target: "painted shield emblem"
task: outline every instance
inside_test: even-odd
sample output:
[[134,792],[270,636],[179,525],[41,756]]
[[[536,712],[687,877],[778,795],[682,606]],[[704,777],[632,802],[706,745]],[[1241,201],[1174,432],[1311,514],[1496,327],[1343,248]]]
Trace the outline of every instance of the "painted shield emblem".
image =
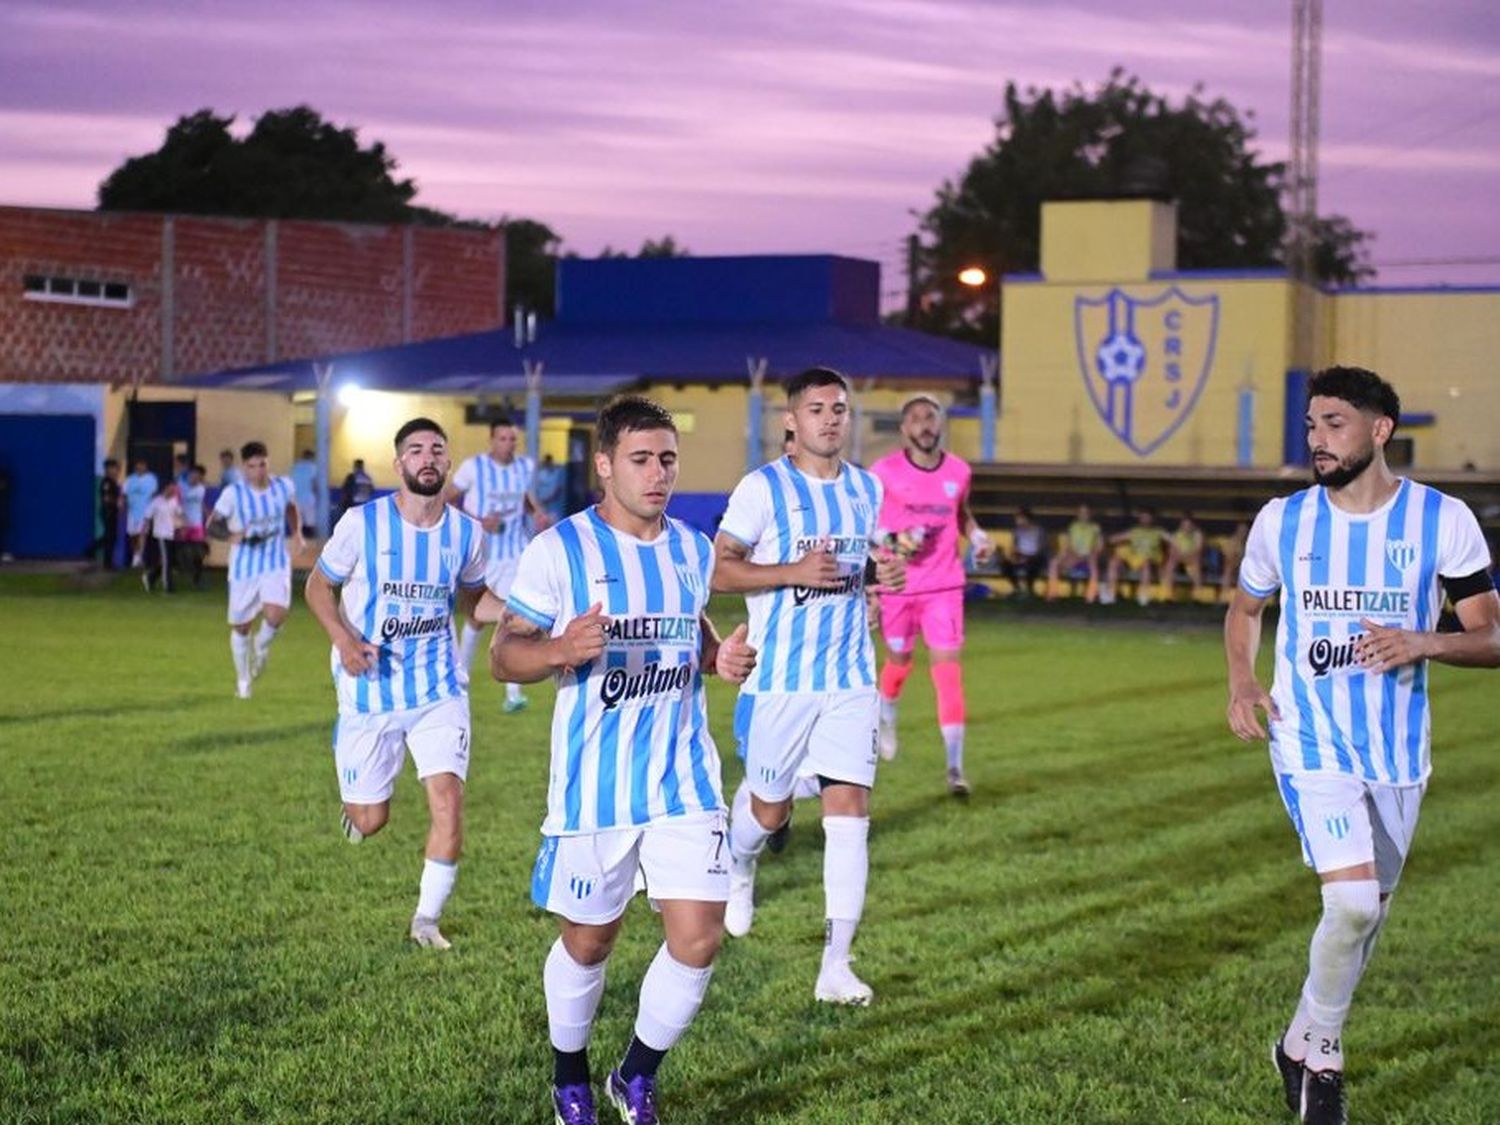
[[1150,300],[1132,296],[1117,288],[1098,298],[1077,297],[1075,301],[1075,340],[1080,370],[1097,413],[1122,443],[1139,456],[1147,456],[1171,437],[1191,413],[1208,379],[1215,347],[1219,309],[1218,296],[1190,297],[1174,286]]

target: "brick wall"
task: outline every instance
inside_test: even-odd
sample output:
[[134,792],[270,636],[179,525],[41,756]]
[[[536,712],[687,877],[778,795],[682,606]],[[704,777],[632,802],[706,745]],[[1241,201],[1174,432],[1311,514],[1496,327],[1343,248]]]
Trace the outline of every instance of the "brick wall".
[[[354,224],[121,214],[0,207],[0,382],[161,382],[164,373],[184,375],[322,354],[383,346],[495,328],[503,320],[503,239],[500,232]],[[134,301],[131,308],[106,308],[26,300],[22,280],[29,274],[129,283]]]

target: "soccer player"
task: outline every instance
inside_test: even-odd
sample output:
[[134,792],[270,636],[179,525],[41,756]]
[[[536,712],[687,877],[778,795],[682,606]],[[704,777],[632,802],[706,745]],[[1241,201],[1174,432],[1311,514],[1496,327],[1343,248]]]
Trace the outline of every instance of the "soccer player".
[[751,791],[749,815],[732,816],[730,827],[732,866],[726,929],[735,937],[747,933],[753,920],[755,867],[769,836],[787,820],[798,773],[805,764],[819,777],[826,847],[824,865],[826,912],[825,949],[814,992],[817,1001],[868,1005],[874,991],[849,968],[849,950],[862,912],[868,871],[869,792],[875,778],[878,713],[874,658],[864,593],[868,563],[882,584],[898,591],[904,579],[905,561],[892,555],[870,563],[870,545],[882,499],[879,478],[841,459],[850,424],[847,382],[828,368],[812,368],[787,379],[785,426],[797,434],[793,452],[746,475],[734,489],[715,541],[714,591],[746,594],[750,643],[761,654],[755,674],[744,682],[735,712],[735,728]]
[[[504,603],[515,577],[518,561],[531,537],[526,518],[529,511],[535,528],[545,527],[550,519],[531,492],[536,471],[533,457],[517,455],[518,431],[508,416],[491,421],[489,450],[466,459],[454,474],[447,499],[482,522],[488,561],[486,584],[499,602]],[[481,631],[479,622],[468,618],[462,628],[459,659],[461,674],[467,676]],[[507,682],[504,712],[513,713],[528,705],[519,683]]]
[[960,661],[963,638],[963,593],[966,580],[960,545],[972,545],[978,562],[986,562],[994,555],[994,543],[979,526],[969,506],[970,465],[942,448],[944,414],[941,405],[929,395],[916,395],[903,405],[901,415],[902,446],[870,467],[883,486],[884,499],[879,518],[880,526],[917,545],[907,564],[904,590],[880,592],[880,626],[889,655],[879,678],[879,747],[882,758],[893,759],[898,750],[897,723],[899,697],[912,668],[916,639],[919,633],[928,647],[940,729],[946,752],[948,788],[957,797],[970,792],[963,768],[966,709]]
[[1070,574],[1079,566],[1086,567],[1087,581],[1085,592],[1085,602],[1093,602],[1099,597],[1099,559],[1104,543],[1102,530],[1097,522],[1093,520],[1089,506],[1081,503],[1065,532],[1062,551],[1053,557],[1049,565],[1047,601],[1055,600],[1061,578]]
[[[1500,605],[1489,572],[1490,554],[1474,515],[1463,502],[1389,471],[1384,450],[1399,420],[1399,397],[1388,383],[1364,368],[1331,367],[1311,378],[1306,422],[1315,486],[1266,504],[1253,523],[1224,633],[1229,675],[1228,723],[1241,740],[1267,739],[1256,710],[1267,712],[1271,758],[1283,802],[1301,841],[1304,859],[1321,878],[1322,916],[1310,942],[1307,974],[1293,1019],[1273,1049],[1289,1108],[1314,1125],[1345,1122],[1341,1036],[1354,991],[1370,959],[1412,841],[1430,769],[1428,660],[1462,666],[1500,667]],[[1267,693],[1254,675],[1263,607],[1280,590],[1273,688]],[[1447,633],[1434,632],[1445,594],[1463,629]]]
[[[268,658],[270,647],[290,608],[292,559],[305,548],[291,479],[270,475],[265,444],[253,440],[242,447],[240,479],[219,493],[207,530],[210,537],[229,541],[229,607],[230,641],[236,675],[236,694],[244,700],[250,697],[252,679],[260,675]],[[252,641],[251,631],[257,615],[263,620]],[[293,534],[293,550],[288,554],[287,533],[289,525]]]
[[394,469],[401,483],[397,492],[346,511],[326,544],[304,587],[307,605],[332,640],[331,664],[339,704],[333,749],[343,803],[342,829],[352,844],[379,831],[389,820],[390,799],[407,750],[427,793],[430,821],[417,905],[408,934],[418,945],[444,951],[451,947],[437,925],[455,882],[462,841],[462,803],[469,758],[470,720],[466,687],[457,674],[452,635],[453,613],[470,611],[483,590],[484,555],[478,523],[447,505],[442,494],[450,465],[446,434],[435,421],[416,417],[396,431]]
[[137,458],[134,464],[134,470],[126,479],[122,488],[126,509],[126,534],[131,546],[133,567],[143,567],[146,539],[150,533],[149,523],[146,517],[147,508],[160,489],[156,475],[149,470],[147,461],[143,458]]
[[702,1003],[722,936],[728,873],[719,761],[707,720],[703,669],[740,683],[756,664],[742,626],[721,644],[705,614],[715,560],[707,538],[664,513],[678,473],[677,434],[671,415],[649,400],[626,396],[607,405],[598,416],[596,465],[603,501],[541,533],[526,547],[502,610],[492,588],[484,597],[479,619],[500,618],[489,657],[496,680],[535,682],[552,675],[557,683],[548,807],[532,883],[532,900],[560,918],[561,933],[545,960],[543,980],[554,1061],[553,1100],[557,1121],[573,1125],[595,1122],[587,1047],[610,956],[639,871],[662,918],[665,938],[642,982],[634,1038],[605,1086],[625,1122],[656,1122],[655,1074],[664,1056],[688,1028]]

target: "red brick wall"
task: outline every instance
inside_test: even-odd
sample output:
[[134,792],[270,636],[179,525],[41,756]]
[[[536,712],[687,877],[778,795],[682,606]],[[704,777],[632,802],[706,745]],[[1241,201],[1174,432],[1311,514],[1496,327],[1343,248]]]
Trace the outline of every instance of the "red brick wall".
[[[0,208],[0,379],[7,381],[127,381],[133,377],[157,378],[160,368],[161,220],[157,217]],[[136,304],[129,309],[83,307],[23,300],[23,276],[34,273],[130,283]]]
[[[408,318],[410,341],[495,328],[502,320],[503,238],[497,231],[412,228],[408,255],[405,227],[284,221],[275,224],[276,261],[268,262],[266,221],[177,216],[173,222],[171,355],[163,356],[163,217],[0,207],[0,381],[160,381],[164,360],[180,375],[401,343]],[[89,307],[24,300],[22,278],[29,273],[129,283],[136,301],[131,309]],[[275,298],[268,302],[268,270],[274,270]]]

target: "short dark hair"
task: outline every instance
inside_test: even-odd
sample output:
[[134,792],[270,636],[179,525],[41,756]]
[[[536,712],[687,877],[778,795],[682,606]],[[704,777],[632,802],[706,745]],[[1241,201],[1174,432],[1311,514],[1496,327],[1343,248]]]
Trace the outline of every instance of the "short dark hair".
[[806,391],[816,387],[837,386],[847,393],[849,389],[848,382],[842,374],[828,367],[816,366],[804,370],[786,380],[784,384],[784,390],[788,403],[792,404]]
[[1331,366],[1316,373],[1309,379],[1307,387],[1308,398],[1319,396],[1338,398],[1361,410],[1382,415],[1389,418],[1395,426],[1400,422],[1400,399],[1394,388],[1374,372],[1364,368],[1349,366]]
[[190,460],[186,453],[179,453],[174,455],[174,463],[186,463]]
[[446,442],[447,435],[444,429],[435,421],[426,417],[418,417],[410,420],[401,426],[396,433],[394,441],[395,450],[399,454],[405,441],[413,434],[419,432],[434,432]]
[[1018,516],[1024,517],[1028,520],[1033,519],[1033,511],[1027,506],[1022,505],[1018,509]]
[[509,413],[503,413],[495,415],[491,418],[489,426],[489,432],[492,436],[494,431],[499,428],[515,428],[515,422]]
[[107,469],[111,467],[119,468],[119,462],[113,458],[109,458],[104,461],[104,468]]
[[220,451],[219,456],[222,458],[227,457],[232,460],[234,457],[234,452],[230,449],[227,448]]
[[677,434],[677,428],[671,414],[660,405],[641,396],[628,395],[614,398],[601,409],[596,424],[596,440],[600,451],[607,455],[613,453],[623,433],[657,430],[669,430]]
[[266,444],[254,440],[246,443],[241,447],[240,454],[242,461],[250,459],[254,457],[263,457],[268,455]]
[[206,468],[201,464],[194,464],[190,467],[190,471],[195,471],[201,475],[206,475]]

